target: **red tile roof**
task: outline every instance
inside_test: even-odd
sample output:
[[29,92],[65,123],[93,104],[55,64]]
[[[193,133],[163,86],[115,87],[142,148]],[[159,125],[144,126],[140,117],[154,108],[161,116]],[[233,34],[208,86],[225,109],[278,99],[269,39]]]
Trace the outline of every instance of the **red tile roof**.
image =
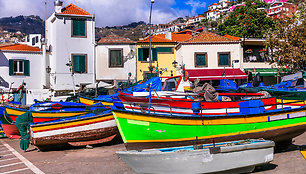
[[240,41],[242,39],[239,37],[232,36],[230,35],[226,34],[222,37],[225,37],[229,39]]
[[192,35],[188,34],[172,34],[172,39],[173,41],[182,42],[186,41],[192,38]]
[[[166,39],[164,36],[160,35],[155,35],[151,36],[151,42],[160,43],[168,43],[175,42],[169,39]],[[146,38],[142,40],[139,40],[138,43],[148,43],[149,41],[149,37]]]
[[[171,35],[172,39],[171,40],[166,38],[165,39],[165,34],[161,34],[155,35],[151,37],[151,42],[182,42],[187,40],[193,37],[189,34],[182,34],[172,33]],[[149,39],[147,38],[144,39],[137,42],[149,42]],[[153,38],[154,36],[154,40]]]
[[68,5],[61,10],[63,12],[58,14],[62,14],[77,15],[91,15],[90,13],[73,4],[71,3],[72,4]]
[[43,51],[39,48],[26,45],[22,44],[14,44],[12,45],[0,46],[0,50],[3,51],[11,51],[26,52],[39,52]]
[[111,34],[107,36],[102,38],[98,41],[98,44],[133,44],[137,42],[131,40],[128,38],[121,37],[117,35],[113,34]]
[[184,42],[182,43],[214,43],[231,42],[239,42],[236,40],[230,39],[213,33],[205,31],[204,31],[199,34]]

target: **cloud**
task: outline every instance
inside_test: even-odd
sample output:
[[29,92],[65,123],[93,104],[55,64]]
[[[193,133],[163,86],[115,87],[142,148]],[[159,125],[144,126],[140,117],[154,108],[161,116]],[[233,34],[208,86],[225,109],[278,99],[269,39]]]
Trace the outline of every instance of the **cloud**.
[[206,6],[206,2],[201,2],[197,0],[190,0],[188,1],[184,4],[189,5],[192,7],[191,13],[192,15],[196,15],[196,11],[200,8],[205,8]]
[[[68,5],[72,3],[89,12],[96,15],[96,26],[112,26],[128,24],[132,22],[144,21],[144,22],[148,23],[149,19],[150,5],[150,0],[61,0],[64,2],[64,6]],[[0,17],[16,16],[21,15],[40,15],[44,20],[45,13],[45,9],[44,2],[47,1],[47,17],[51,15],[54,11],[53,4],[54,0],[0,0],[1,9],[0,12]],[[171,7],[178,2],[174,0],[155,0],[155,3],[153,4],[152,23],[166,23],[176,18],[188,15],[190,12],[187,10],[175,9]]]

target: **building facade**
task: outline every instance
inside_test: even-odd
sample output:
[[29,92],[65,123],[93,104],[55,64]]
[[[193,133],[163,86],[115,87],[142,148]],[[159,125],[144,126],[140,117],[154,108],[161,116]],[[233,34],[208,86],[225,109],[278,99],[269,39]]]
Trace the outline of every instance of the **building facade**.
[[110,35],[100,39],[96,47],[96,81],[103,81],[110,82],[116,85],[116,81],[129,81],[127,80],[136,81],[136,42],[124,37],[120,37],[114,34]]
[[55,12],[46,20],[46,41],[45,43],[46,49],[50,54],[49,58],[45,58],[46,67],[50,67],[50,75],[47,80],[50,84],[50,88],[56,91],[67,91],[95,82],[94,52],[95,48],[95,17],[88,12],[72,4],[62,8],[62,1],[55,1]]

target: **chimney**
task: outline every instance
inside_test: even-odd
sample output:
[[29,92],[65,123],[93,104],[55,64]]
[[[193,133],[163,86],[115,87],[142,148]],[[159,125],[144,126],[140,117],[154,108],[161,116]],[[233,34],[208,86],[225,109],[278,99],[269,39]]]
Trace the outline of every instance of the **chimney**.
[[167,31],[165,35],[165,38],[171,40],[172,40],[172,33],[168,31]]
[[54,3],[55,13],[61,13],[61,9],[62,9],[63,2],[59,0],[56,0]]

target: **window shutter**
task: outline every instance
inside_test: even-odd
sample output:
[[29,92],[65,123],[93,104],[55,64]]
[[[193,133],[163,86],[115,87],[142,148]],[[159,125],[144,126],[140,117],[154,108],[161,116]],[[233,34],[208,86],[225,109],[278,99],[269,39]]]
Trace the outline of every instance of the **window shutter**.
[[152,48],[152,59],[153,61],[157,61],[157,48]]
[[172,51],[172,47],[158,47],[157,50],[157,52],[167,52],[171,53]]
[[79,23],[79,35],[81,36],[85,36],[85,27],[86,29],[85,24],[85,20],[80,20]]
[[24,75],[26,76],[30,76],[30,66],[29,68],[30,64],[29,66],[29,60],[24,60]]
[[143,61],[143,48],[138,48],[138,61]]
[[218,64],[223,65],[229,65],[229,55],[227,54],[221,54],[219,55],[220,59],[220,63]]
[[78,36],[80,34],[79,25],[79,21],[77,20],[73,20],[73,36]]
[[79,56],[77,55],[73,55],[73,72],[80,72],[80,65]]
[[85,73],[86,71],[86,59],[85,55],[81,55],[80,57],[79,55],[79,68],[81,73]]
[[9,61],[9,75],[12,76],[14,75],[14,61],[15,60],[11,59]]

